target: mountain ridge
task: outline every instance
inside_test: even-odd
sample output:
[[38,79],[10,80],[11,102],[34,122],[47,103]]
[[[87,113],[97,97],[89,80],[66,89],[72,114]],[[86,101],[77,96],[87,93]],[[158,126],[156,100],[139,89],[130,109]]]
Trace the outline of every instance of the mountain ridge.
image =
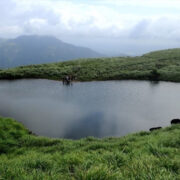
[[47,63],[58,62],[76,59],[83,58],[90,58],[101,57],[102,55],[88,48],[76,46],[68,43],[66,43],[52,36],[41,36],[35,35],[27,36],[23,35],[25,36],[20,36],[14,39],[9,39],[4,41],[0,41],[0,68],[6,68],[19,66],[26,65],[36,64]]

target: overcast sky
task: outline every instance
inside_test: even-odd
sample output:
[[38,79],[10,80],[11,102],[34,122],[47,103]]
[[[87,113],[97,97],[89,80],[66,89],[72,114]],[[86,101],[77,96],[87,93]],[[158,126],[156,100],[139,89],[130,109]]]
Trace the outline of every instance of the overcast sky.
[[73,44],[92,48],[102,53],[118,55],[122,53],[131,54],[139,54],[154,50],[160,49],[180,47],[180,0],[0,0],[0,38],[13,38],[25,34],[52,35],[60,39]]

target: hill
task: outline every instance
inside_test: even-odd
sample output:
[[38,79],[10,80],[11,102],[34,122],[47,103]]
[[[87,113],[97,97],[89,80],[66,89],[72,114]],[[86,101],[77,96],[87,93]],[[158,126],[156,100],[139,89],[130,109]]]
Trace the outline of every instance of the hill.
[[173,126],[151,132],[141,132],[118,138],[113,137],[101,139],[90,137],[78,140],[56,139],[34,136],[21,124],[11,119],[0,117],[0,179],[29,179],[51,179],[55,180],[62,179],[66,180],[70,179],[87,180],[102,180],[147,179],[175,180],[180,178],[180,125],[173,125]]
[[169,59],[170,60],[175,59],[179,60],[180,56],[180,49],[178,48],[174,49],[170,49],[158,51],[151,52],[144,55],[142,56],[150,58],[155,58],[159,60],[165,60]]
[[75,59],[82,58],[91,58],[103,56],[98,53],[90,49],[82,47],[79,47],[66,43],[55,38],[50,36],[21,36],[15,39],[4,40],[0,39],[0,68],[14,67],[16,66],[33,64],[37,64],[55,62]]
[[160,81],[158,80],[167,81],[180,82],[180,49],[173,49],[167,50],[154,52],[146,54],[142,56],[132,57],[124,57],[104,58],[84,59],[73,61],[55,63],[36,65],[27,66],[23,66],[6,70],[0,70],[0,79],[10,79],[33,78],[42,78],[58,80],[62,80],[65,75],[73,75],[76,79],[78,81],[106,80],[121,80],[128,79],[143,80],[147,80]]

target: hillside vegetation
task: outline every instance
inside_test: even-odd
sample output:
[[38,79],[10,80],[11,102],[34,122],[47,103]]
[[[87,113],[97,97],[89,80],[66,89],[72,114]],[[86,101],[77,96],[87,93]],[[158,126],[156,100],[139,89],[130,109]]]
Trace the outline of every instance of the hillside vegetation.
[[174,180],[180,179],[180,125],[176,125],[152,132],[141,132],[123,137],[119,138],[112,137],[101,139],[90,137],[78,140],[56,139],[34,136],[22,125],[14,120],[0,117],[0,179],[7,180],[45,180],[57,180],[61,179],[66,180],[74,179],[81,180],[123,180],[127,179],[138,180],[145,180],[149,179]]
[[73,61],[63,62],[47,64],[37,65],[23,66],[11,69],[5,70],[0,70],[0,79],[9,79],[32,78],[45,78],[49,79],[60,80],[66,75],[71,75],[75,76],[77,81],[107,80],[135,79],[144,80],[158,80],[169,81],[180,82],[180,49],[173,49],[167,50],[154,52],[146,54],[140,57],[127,57],[105,58],[83,59]]

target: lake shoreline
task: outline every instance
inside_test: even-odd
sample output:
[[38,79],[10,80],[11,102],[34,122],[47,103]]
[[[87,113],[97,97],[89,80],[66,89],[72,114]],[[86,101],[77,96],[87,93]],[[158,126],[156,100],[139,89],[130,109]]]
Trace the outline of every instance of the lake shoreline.
[[[86,80],[88,81],[84,80],[82,81],[78,80],[80,81],[76,80],[70,82],[73,84],[74,83],[81,83],[85,82],[83,83],[94,82],[110,82],[113,81],[111,82],[115,81],[114,82],[118,81],[116,82],[130,81],[134,81],[149,82],[153,84],[153,83],[155,84],[166,82],[171,83],[175,83],[179,84],[180,82],[180,81],[176,81],[162,80],[154,81],[147,79],[114,79],[100,80],[96,79],[98,80]],[[0,79],[0,81],[10,81],[10,82],[21,80],[46,80],[55,81],[63,83],[63,80],[59,79],[58,81],[58,79],[44,78],[19,78],[15,79]]]
[[171,49],[169,50],[159,51],[146,54],[142,56],[134,57],[122,57],[104,58],[82,59],[72,61],[60,62],[44,64],[23,66],[7,69],[0,69],[0,79],[27,79],[25,78],[41,79],[62,80],[66,76],[73,76],[76,81],[95,81],[118,80],[138,80],[161,81],[180,82],[180,49]]
[[[158,80],[154,80],[150,79],[148,76],[144,78],[114,78],[110,79],[112,78],[103,79],[99,78],[95,79],[82,79],[70,81],[73,83],[80,82],[93,82],[110,81],[148,81],[153,83],[154,81],[154,83],[165,82],[180,83],[180,79],[176,80],[177,79],[163,79],[159,78]],[[3,80],[7,80],[11,81],[18,80],[26,80],[24,79],[30,80],[32,79],[37,80],[35,79],[40,80],[42,79],[47,80],[51,80],[56,81],[63,82],[63,79],[54,78],[48,77],[32,77],[34,76],[30,77],[12,77],[10,74],[10,77],[4,77],[4,73],[8,72],[10,70],[2,70],[0,75],[0,81]]]

